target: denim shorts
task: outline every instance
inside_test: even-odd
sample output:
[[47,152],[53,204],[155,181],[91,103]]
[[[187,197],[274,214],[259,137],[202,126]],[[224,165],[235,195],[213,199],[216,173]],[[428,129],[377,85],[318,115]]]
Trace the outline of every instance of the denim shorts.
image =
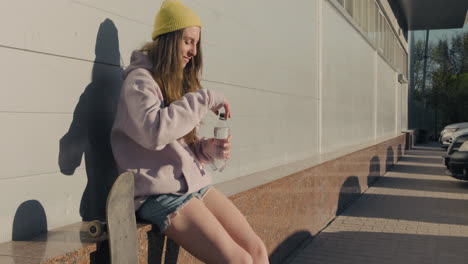
[[150,196],[136,212],[138,218],[150,222],[158,227],[160,233],[164,233],[170,224],[171,214],[176,213],[192,198],[195,197],[201,200],[208,191],[213,185],[209,185],[195,192],[189,193],[183,195],[167,194],[163,194]]

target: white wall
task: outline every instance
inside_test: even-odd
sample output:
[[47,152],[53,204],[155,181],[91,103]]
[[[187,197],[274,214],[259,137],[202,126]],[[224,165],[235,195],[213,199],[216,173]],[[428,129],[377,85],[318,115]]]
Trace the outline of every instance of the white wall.
[[[19,208],[37,201],[44,208],[48,229],[80,220],[79,209],[82,194],[87,182],[84,160],[72,176],[68,177],[61,174],[58,166],[59,148],[59,141],[67,132],[73,119],[73,114],[81,95],[90,83],[94,64],[96,39],[101,24],[107,19],[112,20],[107,24],[107,31],[100,37],[114,42],[103,45],[120,44],[123,65],[128,62],[131,50],[142,44],[150,33],[154,12],[160,5],[161,1],[145,1],[145,8],[141,7],[136,10],[126,1],[115,2],[111,1],[71,1],[52,0],[48,1],[8,1],[0,11],[0,29],[2,33],[0,40],[0,66],[3,83],[0,89],[0,121],[2,125],[2,131],[0,156],[3,172],[0,176],[0,196],[1,204],[0,221],[2,225],[0,229],[0,241],[12,240],[12,227]],[[110,61],[105,57],[100,61],[118,66],[102,65],[98,67],[118,69],[119,61]],[[112,32],[113,28],[119,32]]]
[[408,83],[404,83],[406,84],[402,84],[401,103],[401,115],[400,120],[401,118],[401,127],[402,131],[407,130],[408,128]]
[[[231,123],[234,148],[228,169],[222,174],[215,173],[215,182],[220,183],[278,166],[320,155],[319,149],[324,153],[389,135],[396,135],[397,107],[395,71],[386,63],[343,16],[326,0],[297,0],[292,4],[286,1],[245,1],[194,0],[185,2],[199,14],[204,24],[202,38],[205,65],[203,83],[204,87],[223,92],[231,102],[233,110]],[[83,192],[88,181],[84,157],[72,176],[64,176],[59,169],[60,140],[74,129],[73,120],[91,113],[90,117],[112,114],[112,108],[105,108],[116,96],[115,80],[124,66],[128,65],[130,52],[149,40],[154,16],[162,1],[141,1],[138,5],[125,1],[48,0],[50,1],[8,1],[8,7],[0,9],[0,66],[3,84],[0,90],[0,119],[2,130],[0,154],[3,172],[0,176],[0,197],[2,209],[0,213],[0,241],[11,240],[13,223],[18,209],[24,202],[36,200],[44,207],[48,229],[80,220],[79,209]],[[81,141],[72,146],[70,159],[82,156],[92,145],[86,135],[76,135]],[[205,119],[200,132],[201,136],[211,136],[215,117],[209,114]],[[100,81],[93,73],[109,75],[101,77],[111,89],[94,92],[92,84]],[[105,53],[97,58],[95,50],[106,50],[111,46],[119,52],[121,57]],[[103,101],[103,106],[95,114],[89,104],[95,100]],[[99,158],[87,156],[87,163],[98,162]],[[84,126],[80,131],[96,129]]]
[[322,69],[323,73],[322,88],[322,151],[327,152],[351,145],[367,141],[374,136],[374,78],[374,60],[375,52],[373,48],[329,2],[325,0],[323,8],[322,45],[323,58]]
[[[233,117],[231,121],[234,148],[228,169],[221,174],[216,173],[215,182],[221,182],[305,158],[318,153],[318,143],[317,110],[318,105],[317,68],[317,1],[298,0],[293,6],[290,2],[261,0],[255,1],[198,1],[193,2],[194,9],[202,17],[204,25],[202,36],[204,43],[205,68],[203,85],[223,92],[232,103],[233,109]],[[200,134],[212,136],[213,117],[209,116],[205,121]]]
[[395,118],[397,106],[396,98],[397,84],[397,76],[394,70],[380,57],[378,57],[377,62],[377,137],[383,137],[391,135],[396,135],[396,123]]

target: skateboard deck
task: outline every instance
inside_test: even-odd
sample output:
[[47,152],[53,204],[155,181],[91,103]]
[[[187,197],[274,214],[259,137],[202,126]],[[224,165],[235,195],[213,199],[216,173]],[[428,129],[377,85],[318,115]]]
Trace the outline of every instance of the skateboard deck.
[[107,228],[111,259],[111,264],[138,264],[137,228],[134,207],[134,176],[132,172],[127,172],[120,175],[115,182],[112,187],[107,198],[106,206]]
[[109,236],[109,243],[111,259],[111,264],[121,264],[138,263],[137,230],[135,214],[135,210],[133,206],[133,198],[135,182],[133,173],[127,172],[119,176],[112,187],[106,202],[107,229]]

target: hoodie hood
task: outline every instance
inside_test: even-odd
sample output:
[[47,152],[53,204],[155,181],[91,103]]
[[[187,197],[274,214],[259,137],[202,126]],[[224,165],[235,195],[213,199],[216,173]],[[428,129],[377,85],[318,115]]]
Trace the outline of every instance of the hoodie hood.
[[136,50],[137,51],[133,51],[131,57],[130,61],[130,65],[127,67],[123,73],[123,78],[125,79],[130,72],[136,69],[141,68],[145,69],[151,72],[152,72],[153,65],[152,63],[145,52],[140,51]]

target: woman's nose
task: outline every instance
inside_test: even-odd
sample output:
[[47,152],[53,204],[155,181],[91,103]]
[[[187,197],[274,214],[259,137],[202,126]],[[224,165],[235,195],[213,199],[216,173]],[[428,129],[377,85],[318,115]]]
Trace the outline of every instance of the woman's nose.
[[189,51],[190,54],[189,55],[193,57],[196,56],[197,52],[196,46],[194,44],[194,47],[193,45]]

